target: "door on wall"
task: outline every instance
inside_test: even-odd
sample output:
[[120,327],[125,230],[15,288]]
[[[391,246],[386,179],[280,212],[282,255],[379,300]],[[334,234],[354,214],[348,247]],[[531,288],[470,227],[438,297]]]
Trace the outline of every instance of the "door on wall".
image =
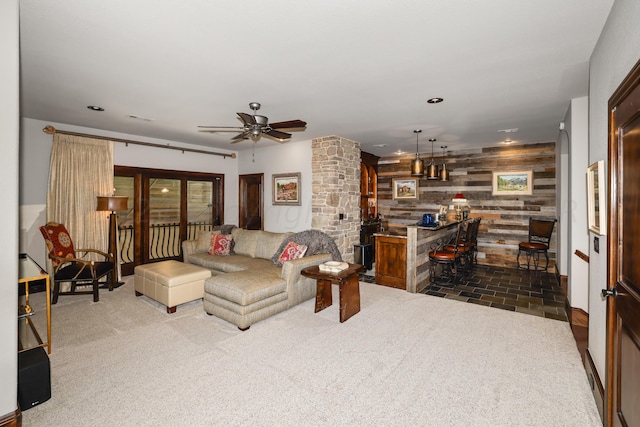
[[251,230],[261,230],[263,227],[263,174],[239,175],[239,227]]
[[640,264],[638,260],[638,249],[640,245],[640,170],[640,63],[638,63],[609,101],[609,183],[610,217],[608,247],[608,284],[602,295],[607,295],[607,320],[606,383],[605,412],[608,426],[640,426],[640,407],[637,400],[640,395]]
[[182,259],[181,246],[182,240],[195,239],[199,231],[208,230],[222,223],[224,210],[223,183],[224,175],[183,171],[174,171],[116,166],[114,180],[115,195],[128,196],[128,210],[117,212],[119,251],[122,263],[122,275],[132,275],[136,265],[168,259]]

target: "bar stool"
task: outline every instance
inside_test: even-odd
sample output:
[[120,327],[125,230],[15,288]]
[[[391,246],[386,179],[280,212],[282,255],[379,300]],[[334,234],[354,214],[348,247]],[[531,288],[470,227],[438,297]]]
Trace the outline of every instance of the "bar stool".
[[[459,250],[460,244],[463,234],[463,227],[460,223],[452,239],[441,241],[429,252],[429,257],[430,263],[429,267],[430,271],[430,284],[436,284],[436,273],[438,265],[449,268],[453,276],[453,284],[455,285],[458,279],[458,269],[460,262],[461,254]],[[447,250],[445,246],[450,246],[452,250]]]
[[[518,268],[525,268],[525,264],[521,265],[519,259],[522,252],[526,253],[526,269],[531,271],[531,263],[533,263],[533,271],[547,271],[549,262],[548,251],[551,237],[556,220],[541,220],[530,217],[529,222],[528,241],[519,243],[519,249],[517,257],[517,262]],[[546,264],[544,269],[540,268],[539,263],[540,254],[544,254],[546,258]]]

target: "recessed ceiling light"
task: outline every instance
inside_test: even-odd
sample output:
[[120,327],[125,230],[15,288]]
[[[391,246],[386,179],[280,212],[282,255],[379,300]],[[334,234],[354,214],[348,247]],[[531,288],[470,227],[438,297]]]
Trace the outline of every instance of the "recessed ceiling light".
[[93,111],[100,111],[100,112],[104,111],[104,108],[98,106],[90,105],[86,107]]
[[514,142],[510,139],[505,139],[507,140],[503,141],[503,144],[508,145],[512,144]]
[[510,129],[506,129],[498,130],[499,133],[513,133],[518,132],[518,128],[512,128]]
[[377,147],[383,148],[388,146],[388,144],[375,144],[372,146]]
[[443,102],[444,99],[439,97],[433,97],[435,98],[428,99],[427,102],[431,104],[434,104]]

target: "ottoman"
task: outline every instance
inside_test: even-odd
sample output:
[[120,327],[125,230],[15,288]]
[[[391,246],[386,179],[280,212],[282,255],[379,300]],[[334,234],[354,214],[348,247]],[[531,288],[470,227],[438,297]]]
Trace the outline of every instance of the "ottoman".
[[175,313],[177,305],[203,298],[204,288],[204,281],[211,276],[211,270],[173,260],[168,260],[155,263],[136,266],[134,272],[135,296],[145,295],[167,306],[167,313]]
[[205,281],[204,288],[203,307],[206,313],[223,319],[235,325],[242,331],[247,330],[252,324],[265,319],[287,309],[288,305],[285,280],[276,274],[272,274],[266,270],[256,269],[258,270],[246,270],[213,276]]

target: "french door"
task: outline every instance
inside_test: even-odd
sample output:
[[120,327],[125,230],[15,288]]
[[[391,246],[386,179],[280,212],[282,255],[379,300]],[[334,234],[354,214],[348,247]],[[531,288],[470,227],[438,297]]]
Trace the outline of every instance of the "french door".
[[223,201],[224,175],[116,166],[114,173],[115,195],[128,196],[128,206],[126,211],[117,211],[119,245],[123,276],[131,274],[136,265],[168,259],[182,259],[181,246],[182,241],[195,238],[199,230],[210,230],[216,225],[222,224],[224,208]]

